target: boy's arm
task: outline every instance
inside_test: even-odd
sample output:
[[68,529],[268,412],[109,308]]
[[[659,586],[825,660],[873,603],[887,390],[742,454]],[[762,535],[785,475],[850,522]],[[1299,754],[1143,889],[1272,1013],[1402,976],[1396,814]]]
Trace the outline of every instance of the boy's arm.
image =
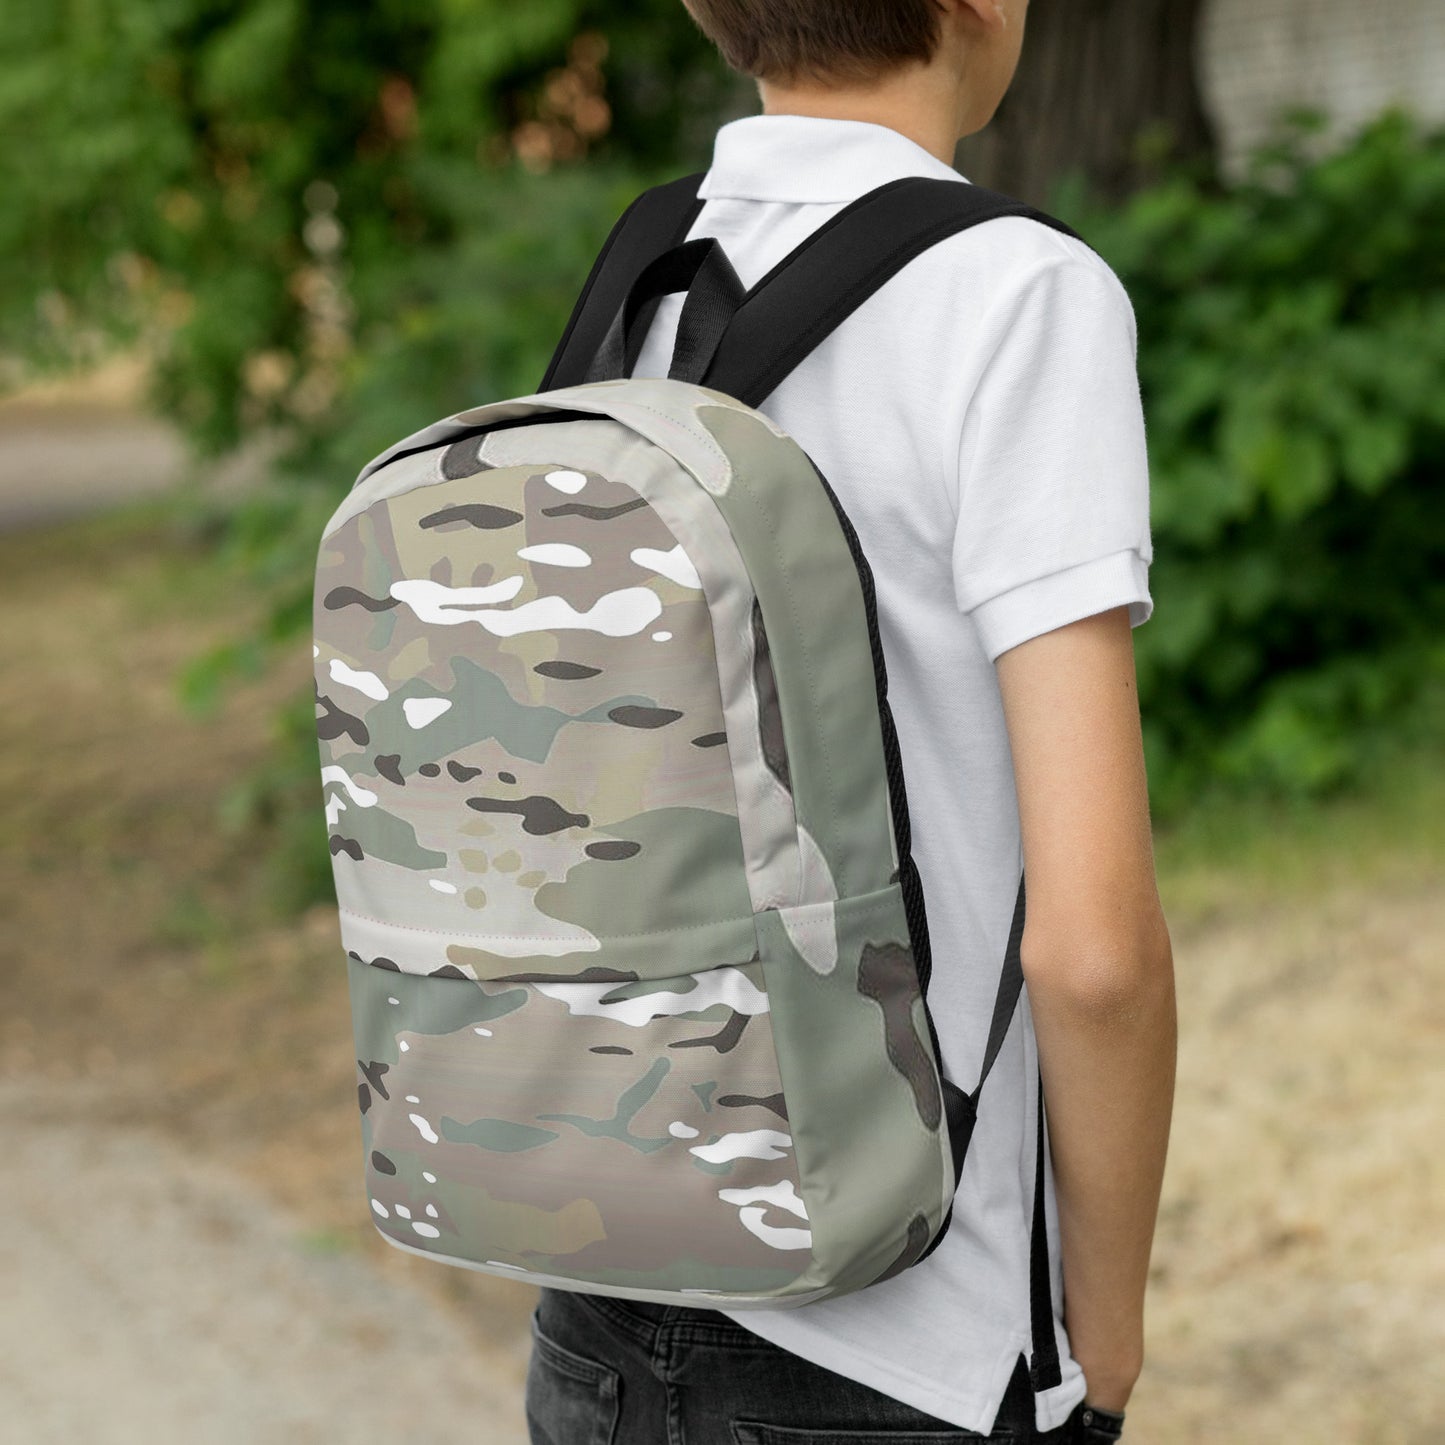
[[1176,1025],[1171,943],[1156,888],[1131,632],[1126,608],[1120,606],[1040,635],[1000,654],[996,661],[1017,784],[1027,885],[1026,918],[1021,953],[1039,1049],[1060,1222],[1066,1324],[1074,1356],[1085,1372],[1088,1401],[1104,1409],[1123,1409],[1143,1363],[1143,1299],[1166,1152],[1174,1082]]

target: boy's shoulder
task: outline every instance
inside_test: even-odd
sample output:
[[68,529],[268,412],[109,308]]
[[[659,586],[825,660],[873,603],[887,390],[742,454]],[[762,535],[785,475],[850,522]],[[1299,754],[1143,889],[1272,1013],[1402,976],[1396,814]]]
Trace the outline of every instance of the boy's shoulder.
[[1078,273],[1106,287],[1117,287],[1122,294],[1124,285],[1108,262],[1089,244],[1086,236],[1076,236],[1029,216],[1002,216],[950,238],[933,249],[946,254],[950,249],[990,268],[999,278],[1021,281],[1035,273],[1059,270]]
[[1136,326],[1132,304],[1122,279],[1088,241],[1028,216],[1001,216],[938,241],[910,264],[917,282],[938,295],[945,314],[959,303],[975,311],[981,303],[998,315],[1028,306],[1051,307],[1089,322],[1113,317],[1125,320],[1132,334]]

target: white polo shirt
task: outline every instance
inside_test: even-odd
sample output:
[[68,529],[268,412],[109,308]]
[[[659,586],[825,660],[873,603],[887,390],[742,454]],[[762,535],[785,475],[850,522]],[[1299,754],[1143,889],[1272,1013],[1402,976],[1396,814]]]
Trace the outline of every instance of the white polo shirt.
[[[1051,629],[1124,604],[1136,627],[1151,615],[1148,475],[1131,303],[1114,273],[1088,246],[1029,219],[1001,218],[945,240],[911,262],[823,342],[761,407],[814,458],[852,519],[875,576],[878,615],[935,958],[929,998],[949,1076],[968,1089],[977,1082],[1022,862],[1017,798],[994,660],[1004,651]],[[794,1353],[966,1429],[989,1432],[1019,1354],[1031,1351],[1028,1259],[1035,1164],[1036,1050],[1026,997],[984,1092],[948,1235],[928,1261],[865,1291],[785,1312],[736,1312],[737,1322]],[[806,236],[867,190],[906,175],[966,180],[901,133],[874,123],[760,114],[722,126],[701,194],[705,203],[689,235],[718,237],[745,285],[751,285]],[[1059,1426],[1085,1391],[1062,1326],[1057,1219],[1050,1173],[1047,1203],[1062,1384],[1036,1398],[1039,1429]],[[682,300],[671,296],[661,304],[634,374],[665,376]]]

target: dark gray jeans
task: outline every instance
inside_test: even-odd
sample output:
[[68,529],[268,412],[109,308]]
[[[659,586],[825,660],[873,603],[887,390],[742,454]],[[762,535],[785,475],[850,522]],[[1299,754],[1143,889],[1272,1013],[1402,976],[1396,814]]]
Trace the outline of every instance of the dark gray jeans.
[[991,1433],[987,1438],[924,1414],[888,1396],[796,1357],[713,1311],[661,1306],[545,1289],[533,1320],[534,1347],[526,1384],[527,1417],[532,1445],[948,1445],[981,1440],[1051,1445],[1102,1445],[1118,1437],[1104,1418],[1086,1420],[1082,1405],[1064,1426],[1042,1434],[1034,1430],[1034,1398],[1022,1357]]

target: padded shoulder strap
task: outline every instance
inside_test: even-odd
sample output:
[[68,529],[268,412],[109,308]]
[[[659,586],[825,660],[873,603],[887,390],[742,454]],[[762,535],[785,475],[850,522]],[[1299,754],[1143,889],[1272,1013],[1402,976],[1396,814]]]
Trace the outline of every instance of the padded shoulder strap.
[[887,183],[857,199],[808,237],[753,287],[729,326],[702,383],[757,407],[814,347],[914,257],[946,237],[986,221],[1006,216],[1027,217],[1073,237],[1078,234],[1060,221],[1007,196],[968,183],[914,176]]
[[[704,173],[700,172],[648,189],[637,197],[618,220],[597,256],[538,391],[581,384],[611,324],[635,279],[651,261],[683,240],[703,205],[697,194]],[[644,334],[656,304],[654,300],[639,321]]]

